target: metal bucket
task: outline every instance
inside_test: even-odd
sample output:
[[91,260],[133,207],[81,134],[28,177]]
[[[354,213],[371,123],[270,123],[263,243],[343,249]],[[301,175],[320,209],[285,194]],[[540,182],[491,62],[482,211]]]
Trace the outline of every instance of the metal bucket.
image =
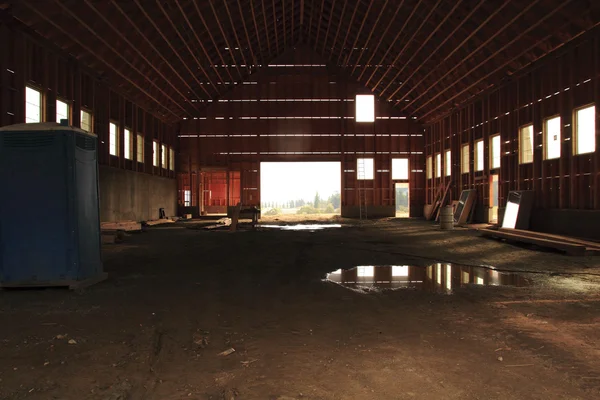
[[446,206],[442,207],[440,215],[440,228],[444,230],[452,230],[454,226],[453,206]]

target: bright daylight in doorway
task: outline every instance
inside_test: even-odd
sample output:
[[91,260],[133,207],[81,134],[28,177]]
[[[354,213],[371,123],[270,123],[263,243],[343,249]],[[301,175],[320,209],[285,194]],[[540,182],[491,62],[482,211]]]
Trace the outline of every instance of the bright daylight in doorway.
[[341,200],[340,190],[341,184],[341,162],[262,162],[260,167],[261,207],[263,215],[298,214],[340,214]]

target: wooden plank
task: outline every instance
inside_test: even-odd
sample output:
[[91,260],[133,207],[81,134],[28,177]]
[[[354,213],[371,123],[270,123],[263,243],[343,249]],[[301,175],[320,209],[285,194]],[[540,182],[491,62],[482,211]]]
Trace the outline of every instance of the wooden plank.
[[499,231],[509,233],[513,233],[525,236],[532,237],[561,241],[568,243],[577,244],[585,246],[591,249],[596,249],[600,250],[600,243],[586,241],[575,238],[559,235],[545,233],[541,232],[529,231],[517,229],[500,228]]
[[125,231],[141,231],[142,227],[140,222],[130,221],[123,221],[119,222],[105,222],[101,223],[101,231],[116,231],[120,230]]
[[586,252],[586,246],[554,240],[538,238],[521,235],[514,233],[503,232],[495,230],[485,229],[478,230],[483,236],[511,240],[523,243],[533,244],[542,247],[551,248],[562,251],[570,255],[583,256]]

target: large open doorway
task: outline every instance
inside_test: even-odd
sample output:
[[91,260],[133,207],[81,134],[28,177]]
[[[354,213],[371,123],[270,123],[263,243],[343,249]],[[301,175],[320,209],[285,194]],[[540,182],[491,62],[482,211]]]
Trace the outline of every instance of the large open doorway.
[[261,162],[260,173],[261,213],[263,217],[278,216],[293,219],[293,216],[316,216],[325,217],[339,215],[341,210],[341,162]]
[[410,217],[409,183],[396,183],[395,186],[396,215],[397,218],[406,218]]

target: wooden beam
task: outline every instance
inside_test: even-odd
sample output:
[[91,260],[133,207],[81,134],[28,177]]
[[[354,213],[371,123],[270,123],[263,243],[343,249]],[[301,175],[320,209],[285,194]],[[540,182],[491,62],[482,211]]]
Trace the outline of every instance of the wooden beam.
[[337,27],[335,36],[333,41],[331,47],[330,51],[326,54],[329,54],[329,57],[330,61],[333,54],[333,50],[338,39],[339,33],[341,26],[341,21],[342,21],[345,14],[346,8],[348,2],[344,0],[344,5],[342,9],[342,13],[340,15],[340,22]]
[[275,34],[276,52],[278,54],[280,54],[279,48],[278,35],[277,17],[276,14],[275,0],[272,0],[273,24],[273,30]]
[[[222,65],[226,65],[224,58],[212,34],[212,29],[210,29],[204,18],[203,13],[201,12],[197,3],[198,0],[192,0],[197,14],[201,21],[218,55]],[[234,81],[234,79],[229,68],[225,68],[228,74],[231,81]],[[222,84],[225,81],[221,80]]]
[[[259,46],[260,56],[262,59],[261,63],[265,61],[264,60],[268,58],[268,55],[266,58],[261,43],[260,36],[258,28],[258,25],[254,8],[253,0],[250,0],[250,7],[252,15],[252,17],[255,29],[257,40]],[[243,15],[242,10],[240,5],[240,14]]]
[[[253,50],[253,46],[250,40],[249,34],[246,26],[245,19],[241,5],[240,1],[237,2],[238,6],[238,10],[240,14],[244,31],[246,36],[248,48],[250,51],[253,62],[254,68],[258,68],[258,62]],[[259,50],[262,54],[262,48],[260,45],[260,39],[257,34],[257,37],[259,46]],[[252,8],[252,4],[250,4],[250,8]],[[250,67],[248,71],[251,71]]]
[[[412,18],[418,8],[421,4],[423,0],[418,0],[418,3],[412,8],[411,12],[404,22],[402,26],[398,31],[392,43],[388,48],[384,55],[378,63],[378,64],[383,66],[386,58],[390,52],[393,48],[396,42],[400,36],[405,30],[408,23]],[[368,86],[370,82],[377,71],[377,67],[375,67],[365,85]],[[389,65],[388,70],[393,67],[393,63]]]
[[[411,56],[408,61],[402,63],[403,66],[390,81],[386,87],[379,93],[381,97],[393,83],[400,75],[405,68],[414,58],[426,45],[433,36],[461,4],[462,0],[457,0],[453,8],[448,12],[440,23],[436,23],[434,28],[427,37],[421,44],[421,45]],[[415,33],[413,37],[411,37],[411,41],[416,35],[424,24],[429,18],[434,11],[436,10],[440,3],[440,0],[438,1],[424,20]],[[403,49],[401,53],[400,52],[392,64],[395,65],[400,56],[408,46],[408,42]],[[380,81],[384,78],[382,77]]]
[[[196,56],[194,51],[190,48],[188,42],[180,33],[173,21],[164,8],[161,4],[161,0],[157,0],[156,3],[163,14],[172,26],[173,29],[188,51],[196,62],[196,63],[208,81],[219,95],[219,91],[215,84],[207,73],[202,64]],[[190,73],[194,78],[207,95],[209,99],[212,97],[211,93],[206,89],[204,85],[196,79],[196,74],[189,69],[188,64],[183,61],[182,57],[179,56],[180,52],[177,52],[178,58],[180,58]]]
[[301,0],[300,3],[300,25],[303,26],[304,24],[304,20],[305,4],[305,0]]
[[267,43],[269,54],[270,55],[272,55],[270,42],[268,33],[268,29],[266,13],[264,2],[264,0],[261,0],[263,16],[263,18],[265,29],[265,35],[267,39]]
[[363,19],[362,20],[360,27],[350,51],[346,57],[343,62],[343,65],[347,65],[352,54],[356,46],[361,33],[365,23],[368,18],[369,13],[374,2],[369,0],[369,4],[367,10]]
[[[389,0],[386,0],[383,6],[381,7],[380,12],[375,22],[372,26],[369,34],[365,43],[362,48],[358,58],[354,65],[353,70],[352,68],[351,74],[355,74],[354,73],[358,65],[360,65],[360,61],[365,51],[368,47],[372,36],[375,30],[379,23],[380,19],[384,13],[386,9],[389,2]],[[395,16],[391,19],[394,20]],[[395,11],[398,12],[398,9]]]
[[[334,7],[335,9],[335,4],[336,0],[333,0],[328,23],[325,37],[323,41],[322,53],[326,52],[325,51],[328,36],[330,28],[333,15]],[[344,2],[344,10],[346,6],[347,2]],[[338,26],[338,30],[341,23],[341,16],[340,18],[340,23]],[[336,39],[334,40],[334,44],[337,39],[337,35],[336,34]],[[342,16],[344,13],[344,11],[343,12],[342,10]],[[333,49],[333,44],[332,47]]]
[[[389,101],[396,95],[398,91],[402,89],[407,83],[437,52],[446,42],[452,38],[455,34],[462,26],[479,8],[486,0],[481,0],[476,6],[472,8],[470,12],[466,17],[462,18],[460,23],[452,30],[452,32],[445,36],[444,40],[432,51],[430,52],[425,60],[420,62],[418,66],[414,69],[408,78],[404,79],[402,83],[396,89],[388,98]],[[397,104],[404,100],[406,96],[405,96],[395,103]]]
[[[476,66],[470,69],[462,78],[458,78],[416,109],[415,113],[422,109],[448,90],[464,79],[464,76],[468,76],[473,72],[502,52],[521,38],[526,35],[536,27],[552,16],[557,12],[573,1],[574,0],[563,0],[563,2],[559,5],[532,24],[524,31],[523,31],[506,44],[482,61]],[[533,46],[529,47],[526,51],[522,52],[510,61],[506,62],[500,67],[495,69],[492,73],[488,73],[485,77],[470,85],[466,89],[455,95],[444,103],[451,101],[469,89],[483,81],[483,80],[499,70],[517,58],[536,47],[543,41],[547,39],[553,35],[549,35],[541,40],[536,42]],[[439,106],[425,114],[423,118],[430,114],[441,106],[440,104]]]
[[[350,22],[348,26],[348,29],[340,50],[336,63],[336,65],[339,65],[348,37],[349,34],[352,29],[356,13],[359,7],[357,6],[361,3],[360,2],[359,0],[354,8]],[[342,24],[342,20],[340,20],[340,25]]]
[[[244,48],[242,47],[238,37],[235,24],[233,22],[229,8],[227,4],[228,3],[227,1],[223,1],[230,23],[231,24],[235,39],[239,50],[241,54],[244,65],[246,65],[246,68],[249,68],[249,65],[244,54]],[[242,17],[242,22],[244,19],[242,15]]]
[[[192,24],[187,16],[188,13],[184,11],[180,4],[179,0],[174,0],[180,12],[184,18],[189,28],[192,32],[196,40],[200,46],[210,65],[217,75],[219,81],[223,82],[223,79],[217,68],[214,67],[214,63],[202,41],[199,37],[195,28]],[[208,76],[205,72],[205,74],[211,85],[216,86]],[[217,87],[214,88],[219,95],[219,91]]]
[[[427,85],[428,87],[418,96],[413,100],[413,104],[427,93],[442,80],[462,65],[480,50],[486,48],[488,44],[523,15],[536,4],[540,0],[532,0],[530,3],[506,24],[505,24],[473,51],[466,57],[464,57],[444,74],[441,78],[431,85]],[[459,45],[437,65],[442,65],[459,49],[484,26],[497,14],[500,12],[503,7],[500,7],[493,13],[482,23]],[[510,0],[506,0],[503,6],[510,2]]]
[[367,67],[372,61],[375,55],[378,51],[383,41],[382,38],[387,37],[388,32],[391,26],[395,21],[399,11],[403,8],[404,0],[401,0],[401,4],[397,6],[393,16],[390,20],[386,28],[383,33],[379,38],[376,48],[371,52],[371,55],[368,60],[365,64],[361,73],[358,78],[359,82],[361,80],[367,69]]
[[[187,114],[190,115],[188,111],[175,101],[151,80],[143,74],[128,60],[121,55],[114,47],[95,32],[91,27],[76,16],[66,7],[57,0],[55,0],[56,4],[79,23],[86,28],[101,41],[104,45],[123,59],[125,63],[131,67],[136,72],[141,75],[155,87],[164,95],[172,101],[174,105]],[[25,5],[65,35],[71,37],[72,40],[91,54],[95,54],[95,51],[83,43],[75,36],[70,34],[47,16],[47,14],[40,11],[27,0],[22,0]],[[105,60],[99,57],[100,62],[101,61],[116,73],[142,92],[148,97],[158,104],[158,106],[166,110],[174,116],[181,118],[181,116],[175,113],[170,109],[163,105],[164,102],[159,100],[116,68]]]
[[322,0],[321,6],[321,10],[318,16],[318,20],[316,24],[316,29],[317,33],[315,41],[314,50],[317,51],[317,46],[319,39],[320,34],[321,16],[322,18],[325,2],[325,0]]
[[[213,0],[208,0],[208,3],[210,6],[222,36],[226,44],[230,54],[232,58],[232,62],[235,66],[238,73],[242,82],[244,78],[239,68],[238,62],[237,62],[232,50],[232,47],[229,42],[223,28],[219,18],[217,14],[213,4]],[[221,52],[220,51],[217,47],[217,51]],[[228,65],[225,62],[224,65]]]

